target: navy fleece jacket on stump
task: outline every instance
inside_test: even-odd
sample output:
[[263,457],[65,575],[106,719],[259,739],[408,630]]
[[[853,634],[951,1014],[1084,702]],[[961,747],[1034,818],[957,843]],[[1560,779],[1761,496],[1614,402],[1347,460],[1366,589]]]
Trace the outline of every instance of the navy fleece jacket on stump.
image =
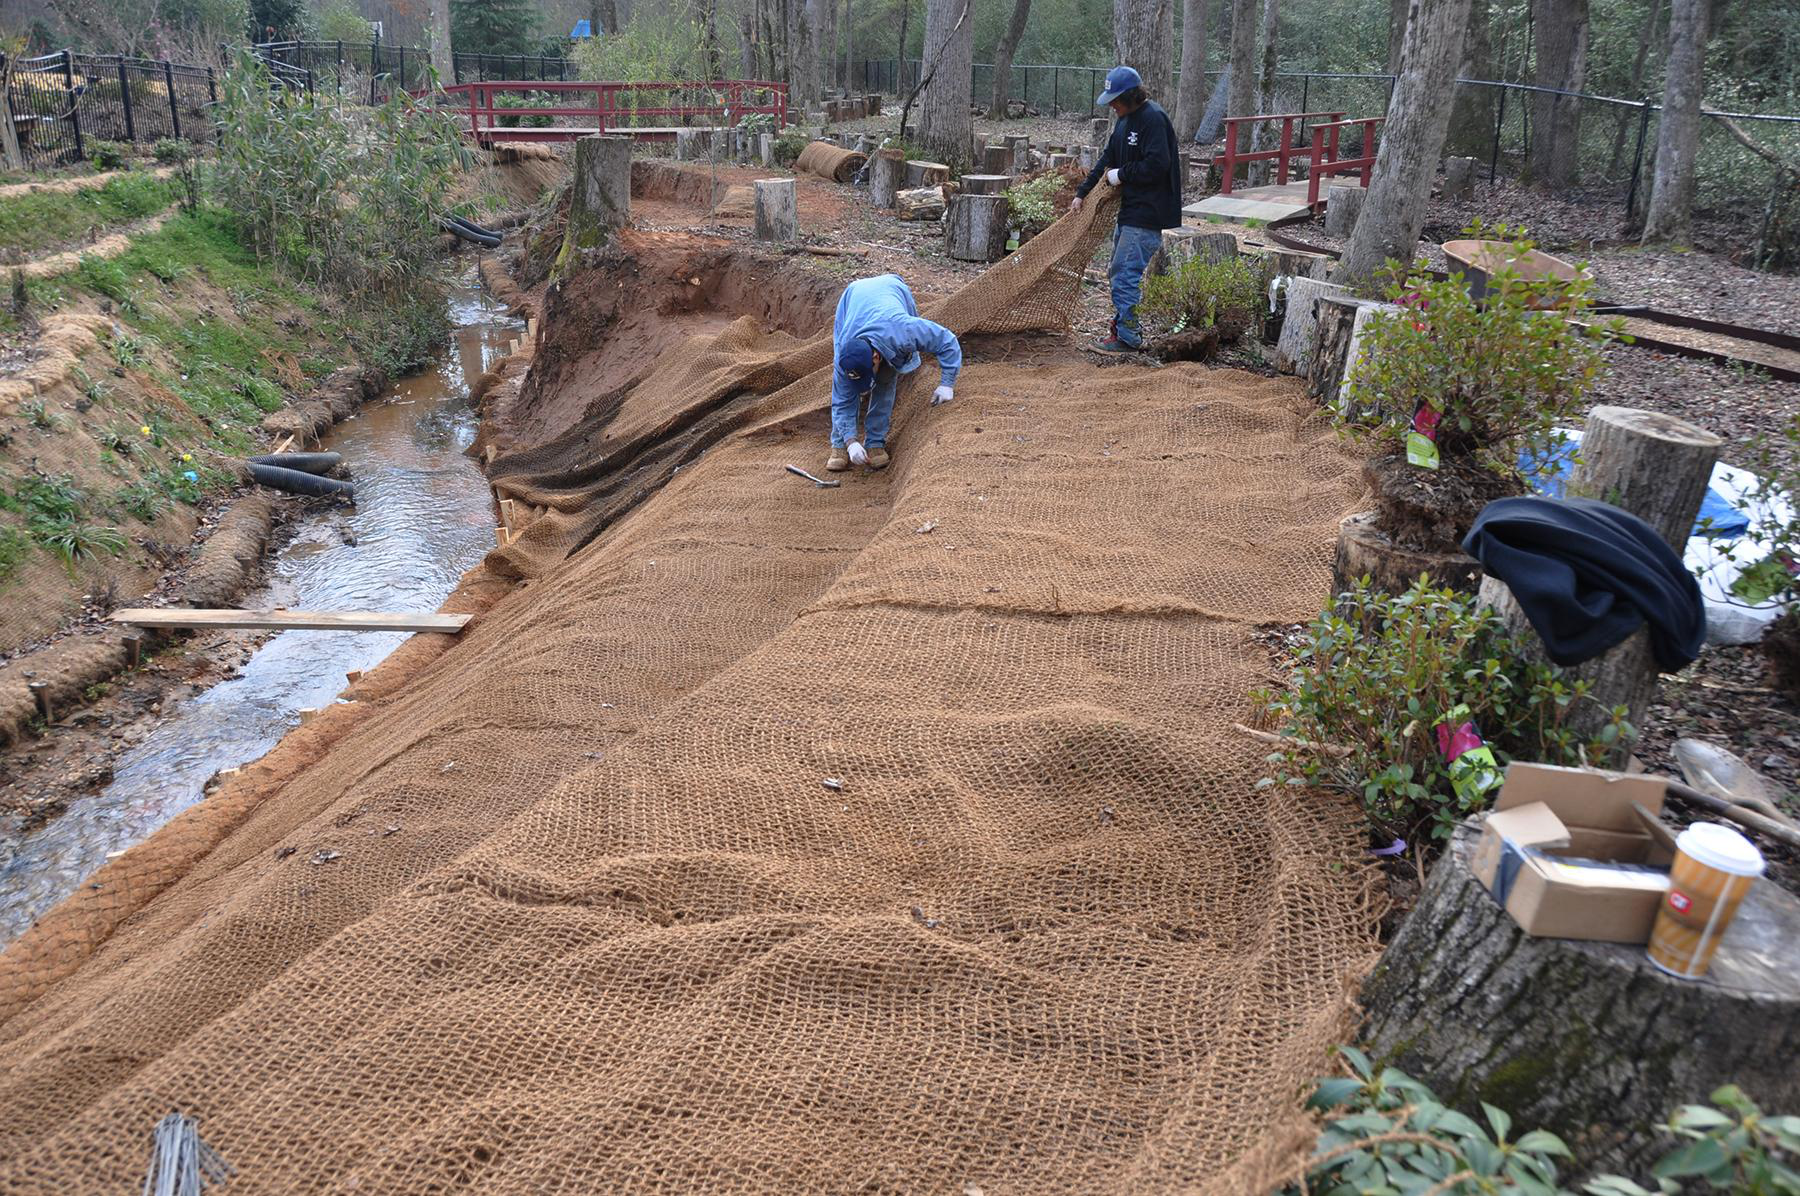
[[1508,586],[1556,665],[1573,666],[1604,653],[1648,623],[1652,654],[1660,670],[1673,673],[1697,657],[1705,638],[1704,606],[1698,584],[1677,553],[1643,520],[1611,505],[1591,500],[1520,497],[1497,500],[1485,506],[1463,543],[1463,549]]

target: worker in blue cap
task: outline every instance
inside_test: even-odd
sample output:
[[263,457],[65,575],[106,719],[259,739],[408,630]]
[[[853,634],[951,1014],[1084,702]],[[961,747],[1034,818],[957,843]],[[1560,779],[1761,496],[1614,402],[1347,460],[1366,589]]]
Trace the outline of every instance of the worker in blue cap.
[[[890,463],[886,440],[899,377],[919,369],[923,352],[936,356],[941,374],[930,405],[949,402],[963,360],[959,342],[949,329],[920,317],[913,293],[897,275],[886,274],[851,282],[842,295],[834,319],[834,369],[831,411],[831,449],[825,469],[839,473],[854,463],[880,470]],[[866,396],[867,410],[863,438],[858,438],[858,424]]]
[[1144,272],[1162,242],[1162,230],[1181,226],[1182,170],[1174,128],[1164,109],[1145,94],[1139,73],[1127,65],[1111,69],[1096,104],[1109,106],[1117,118],[1106,147],[1093,171],[1079,188],[1072,207],[1076,208],[1102,179],[1122,192],[1110,271],[1111,293],[1115,314],[1109,335],[1098,347],[1110,352],[1130,352],[1141,348],[1142,338],[1137,312]]

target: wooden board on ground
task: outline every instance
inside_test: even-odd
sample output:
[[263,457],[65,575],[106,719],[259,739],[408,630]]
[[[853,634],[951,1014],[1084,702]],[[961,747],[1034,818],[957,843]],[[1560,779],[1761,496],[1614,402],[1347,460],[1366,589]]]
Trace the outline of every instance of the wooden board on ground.
[[299,629],[353,631],[460,632],[472,616],[466,614],[399,612],[340,612],[273,610],[131,608],[115,611],[110,618],[115,622],[139,626],[170,628],[226,628],[280,630]]
[[[1307,202],[1308,184],[1304,181],[1238,189],[1230,195],[1216,194],[1183,208],[1184,215],[1204,219],[1212,217],[1235,221],[1256,220],[1268,222],[1301,214],[1309,211]],[[1352,177],[1330,179],[1333,186],[1356,185],[1358,180]]]

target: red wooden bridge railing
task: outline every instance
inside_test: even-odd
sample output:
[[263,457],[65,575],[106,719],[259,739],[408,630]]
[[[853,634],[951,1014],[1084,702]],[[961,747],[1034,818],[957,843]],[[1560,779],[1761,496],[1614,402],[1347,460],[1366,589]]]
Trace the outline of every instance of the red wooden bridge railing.
[[[651,137],[672,137],[676,127],[700,118],[719,125],[733,124],[748,114],[772,114],[777,130],[787,124],[787,85],[773,81],[739,80],[623,83],[619,82],[511,81],[487,80],[458,84],[443,88],[436,101],[439,108],[468,118],[470,135],[476,140],[558,141],[599,133],[615,132]],[[529,102],[501,107],[499,98],[507,95],[569,97],[578,102],[555,105]],[[548,117],[557,123],[550,127],[505,127],[499,123],[502,118]],[[657,122],[647,128],[641,121]]]
[[[1223,122],[1225,150],[1212,160],[1221,170],[1221,194],[1229,195],[1233,191],[1235,171],[1238,165],[1262,161],[1277,161],[1278,183],[1284,185],[1289,181],[1290,162],[1309,158],[1308,147],[1297,145],[1294,138],[1295,123],[1317,118],[1335,121],[1346,115],[1341,111],[1226,117]],[[1249,152],[1238,152],[1238,129],[1260,123],[1281,121],[1279,148],[1270,150]]]
[[[1360,175],[1361,186],[1368,186],[1376,156],[1376,126],[1384,121],[1385,117],[1365,117],[1312,126],[1313,139],[1308,182],[1308,202],[1315,210],[1319,207],[1322,182],[1329,176],[1355,173]],[[1339,132],[1346,127],[1362,126],[1362,155],[1352,159],[1338,159]]]

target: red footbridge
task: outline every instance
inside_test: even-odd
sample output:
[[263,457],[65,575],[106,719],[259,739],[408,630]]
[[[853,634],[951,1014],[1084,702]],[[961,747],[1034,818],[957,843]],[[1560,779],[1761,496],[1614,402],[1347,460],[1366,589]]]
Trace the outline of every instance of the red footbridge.
[[646,82],[574,82],[526,80],[486,81],[455,84],[433,94],[417,93],[441,110],[468,119],[467,135],[484,146],[499,142],[558,142],[602,133],[663,141],[685,128],[713,128],[738,124],[745,117],[760,114],[772,116],[775,130],[788,124],[787,85],[778,82],[753,80]]

